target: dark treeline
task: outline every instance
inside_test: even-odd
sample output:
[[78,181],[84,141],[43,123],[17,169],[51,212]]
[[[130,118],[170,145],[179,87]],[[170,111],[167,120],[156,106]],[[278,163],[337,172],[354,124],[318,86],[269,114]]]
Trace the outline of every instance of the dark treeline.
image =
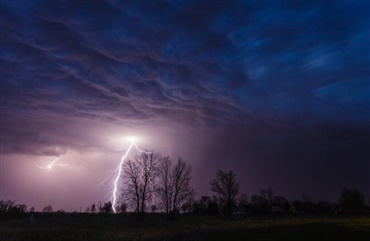
[[[289,214],[293,215],[324,214],[336,215],[341,214],[353,214],[370,213],[370,201],[366,204],[364,195],[356,189],[343,189],[337,202],[335,203],[324,201],[313,202],[309,197],[304,196],[299,200],[290,201],[285,197],[273,194],[273,188],[261,189],[260,194],[255,194],[250,197],[243,193],[233,200],[229,210],[222,200],[215,195],[211,196],[202,196],[198,199],[192,198],[183,203],[180,208],[171,213],[168,217],[173,218],[176,214],[209,215],[229,215],[233,217],[241,217],[251,215],[276,215]],[[28,209],[26,204],[17,204],[12,200],[0,200],[0,216],[16,218],[35,213],[43,212],[43,215],[56,214],[64,214],[67,212],[61,209],[54,211],[51,205],[46,206],[38,212],[32,207]],[[113,214],[111,201],[105,203],[93,204],[82,211],[72,213],[97,214]],[[147,208],[147,212],[161,212],[165,213],[165,209],[157,207],[157,205],[152,205]],[[117,208],[117,213],[128,213],[127,204],[121,203]],[[265,195],[269,192],[270,196]]]
[[[96,214],[125,213],[136,213],[140,219],[144,218],[144,214],[149,212],[156,213],[165,213],[167,217],[171,219],[181,214],[194,215],[222,215],[234,217],[241,217],[249,215],[274,215],[289,214],[294,215],[327,214],[335,215],[342,214],[358,214],[370,212],[370,199],[367,203],[365,195],[356,189],[343,189],[338,195],[337,203],[330,203],[326,201],[313,202],[309,197],[304,196],[299,200],[289,200],[285,197],[275,193],[273,188],[261,189],[259,194],[248,195],[240,191],[238,179],[233,171],[218,171],[213,179],[209,181],[209,186],[214,196],[202,196],[198,199],[195,198],[196,194],[194,190],[190,185],[191,175],[191,166],[179,157],[176,162],[167,156],[162,156],[153,152],[142,152],[132,160],[127,160],[123,165],[122,188],[120,202],[113,207],[112,202],[93,204],[85,209],[73,213]],[[23,217],[27,215],[33,218],[34,208],[28,209],[25,204],[17,204],[12,200],[0,200],[0,217]],[[53,211],[52,205],[48,205],[41,210],[44,216],[54,213],[65,214],[64,210]]]

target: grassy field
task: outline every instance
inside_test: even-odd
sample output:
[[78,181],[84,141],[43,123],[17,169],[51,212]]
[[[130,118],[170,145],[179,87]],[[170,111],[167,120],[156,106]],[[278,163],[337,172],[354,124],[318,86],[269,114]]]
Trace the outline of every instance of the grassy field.
[[67,240],[165,240],[280,240],[327,240],[370,241],[370,217],[310,217],[300,218],[288,216],[282,217],[248,217],[238,220],[217,216],[182,216],[173,221],[166,220],[165,216],[148,214],[143,221],[138,221],[134,216],[114,215],[107,216],[87,215],[36,216],[32,222],[27,219],[7,220],[1,220],[0,229],[0,240],[8,241],[23,240],[31,241],[36,240],[40,241]]

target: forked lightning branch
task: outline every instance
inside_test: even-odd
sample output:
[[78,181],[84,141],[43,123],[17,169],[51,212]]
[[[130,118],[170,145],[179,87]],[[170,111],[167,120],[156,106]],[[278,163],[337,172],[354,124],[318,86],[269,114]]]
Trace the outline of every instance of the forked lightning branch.
[[[111,187],[111,195],[112,209],[115,214],[117,212],[116,208],[118,195],[119,191],[119,181],[123,171],[123,167],[124,163],[127,158],[127,157],[133,148],[137,150],[139,152],[145,152],[139,148],[136,143],[137,139],[138,138],[132,137],[127,137],[126,140],[130,142],[130,144],[128,148],[124,154],[121,158],[116,169],[107,178],[103,180],[103,182],[98,185],[98,187],[109,180],[109,184]],[[58,157],[47,165],[45,166],[40,166],[36,164],[35,164],[38,168],[50,171],[52,171],[55,166],[56,166],[59,159],[59,157]]]

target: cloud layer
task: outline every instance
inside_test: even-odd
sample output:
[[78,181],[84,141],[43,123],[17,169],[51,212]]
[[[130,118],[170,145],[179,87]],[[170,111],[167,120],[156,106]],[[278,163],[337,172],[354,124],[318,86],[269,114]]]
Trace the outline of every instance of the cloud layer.
[[95,3],[33,2],[21,5],[3,2],[2,45],[2,55],[3,106],[7,113],[55,114],[63,116],[67,113],[75,118],[89,118],[120,123],[176,118],[184,122],[227,123],[254,121],[261,118],[308,118],[307,122],[319,120],[338,121],[369,121],[368,100],[369,52],[368,4],[291,4],[266,5],[235,2],[214,4],[176,3],[105,2],[96,1]]

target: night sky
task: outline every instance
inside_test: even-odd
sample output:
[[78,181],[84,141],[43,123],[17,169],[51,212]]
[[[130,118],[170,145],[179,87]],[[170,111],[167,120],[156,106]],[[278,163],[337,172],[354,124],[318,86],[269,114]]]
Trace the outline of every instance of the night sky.
[[[0,194],[2,199],[12,199],[40,209],[50,203],[55,209],[78,210],[91,204],[109,200],[109,186],[96,186],[113,171],[130,143],[124,141],[125,136],[137,136],[139,148],[151,150],[176,158],[180,156],[192,165],[192,185],[200,195],[212,195],[208,185],[218,169],[235,171],[243,192],[250,196],[263,188],[273,187],[276,195],[283,195],[291,199],[298,199],[305,195],[317,200],[336,201],[342,188],[356,188],[370,196],[370,1],[283,1],[89,1],[11,1],[1,0],[1,28],[1,161]],[[58,164],[51,171],[38,168],[47,165],[59,156]]]

